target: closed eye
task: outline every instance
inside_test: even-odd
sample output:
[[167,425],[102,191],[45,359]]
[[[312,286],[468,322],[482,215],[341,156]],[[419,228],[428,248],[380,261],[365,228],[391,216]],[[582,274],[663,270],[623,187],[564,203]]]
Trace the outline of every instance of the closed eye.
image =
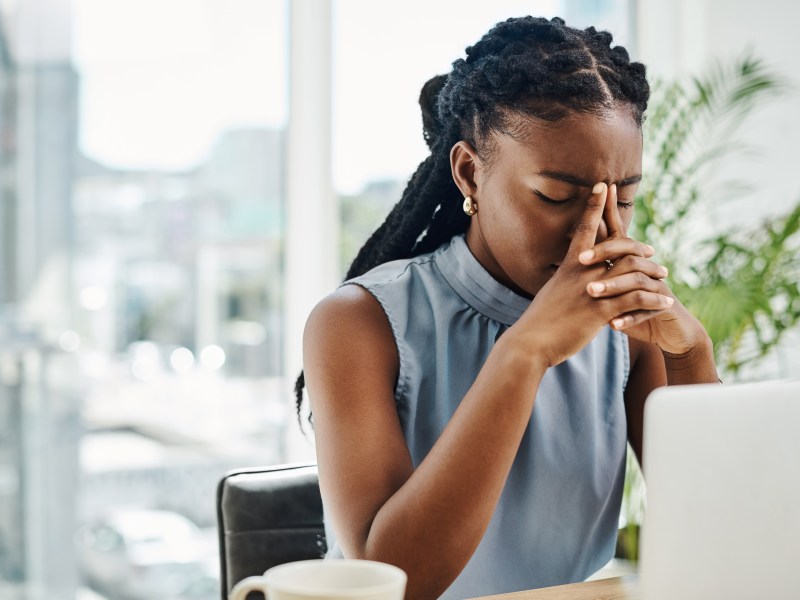
[[[571,196],[567,198],[563,199],[555,199],[547,196],[537,190],[534,190],[534,194],[545,203],[558,205],[566,203],[574,200],[577,196]],[[623,201],[618,199],[617,206],[622,209],[631,209],[634,205],[634,201]]]
[[545,202],[551,204],[563,204],[572,200],[576,197],[574,196],[563,199],[554,199],[547,196],[536,190],[534,190],[535,195],[540,199]]

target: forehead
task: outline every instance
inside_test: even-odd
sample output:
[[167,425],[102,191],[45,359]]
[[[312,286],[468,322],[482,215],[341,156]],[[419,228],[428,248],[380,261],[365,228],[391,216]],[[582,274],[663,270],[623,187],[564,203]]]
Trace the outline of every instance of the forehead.
[[602,115],[571,113],[559,122],[553,123],[521,117],[512,133],[495,134],[492,162],[501,169],[522,169],[528,173],[544,170],[566,172],[594,182],[602,181],[613,182],[641,173],[642,147],[641,131],[630,113],[624,109],[617,109]]

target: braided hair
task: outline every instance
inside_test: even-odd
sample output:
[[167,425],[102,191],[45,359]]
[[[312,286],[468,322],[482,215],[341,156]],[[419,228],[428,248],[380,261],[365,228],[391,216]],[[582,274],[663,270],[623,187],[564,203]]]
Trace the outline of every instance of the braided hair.
[[[466,48],[466,58],[455,60],[451,73],[434,77],[424,85],[419,100],[422,111],[424,138],[431,152],[412,176],[400,199],[381,226],[370,236],[353,261],[346,275],[346,280],[362,275],[374,267],[393,260],[408,258],[432,251],[455,236],[466,231],[469,221],[461,207],[461,195],[451,176],[450,150],[460,140],[467,141],[483,160],[491,160],[491,135],[497,131],[514,135],[525,118],[556,122],[575,112],[602,115],[621,105],[628,107],[637,124],[641,127],[650,92],[643,63],[631,62],[625,47],[611,46],[612,34],[590,27],[583,30],[570,27],[560,18],[546,19],[527,16],[498,23],[474,45]],[[297,413],[299,421],[305,382],[302,372],[295,385]]]

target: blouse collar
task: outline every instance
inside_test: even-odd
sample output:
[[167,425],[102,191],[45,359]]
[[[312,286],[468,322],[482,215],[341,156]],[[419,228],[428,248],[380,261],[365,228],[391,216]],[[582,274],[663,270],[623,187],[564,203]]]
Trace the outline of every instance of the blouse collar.
[[445,245],[436,258],[436,263],[445,279],[457,294],[472,307],[483,315],[509,326],[516,322],[530,304],[531,300],[519,295],[496,280],[478,261],[469,249],[463,235],[454,236],[449,245]]

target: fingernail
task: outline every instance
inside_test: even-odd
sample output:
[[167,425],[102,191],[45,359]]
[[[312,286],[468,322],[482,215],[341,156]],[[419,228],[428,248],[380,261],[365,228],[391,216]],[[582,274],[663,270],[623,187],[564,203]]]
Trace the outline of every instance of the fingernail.
[[663,266],[661,266],[660,270],[663,275],[663,277],[667,277],[669,273],[669,272],[667,268]]
[[586,250],[579,255],[579,260],[583,262],[587,262],[593,259],[595,255],[595,254],[593,250]]
[[590,284],[589,283],[590,290],[594,293],[599,293],[603,292],[606,288],[605,284],[601,282],[595,282]]
[[667,306],[672,306],[674,302],[674,299],[671,297],[665,297],[665,299],[664,301]]
[[598,182],[592,189],[592,193],[595,194],[601,194],[606,188],[606,184],[603,182]]
[[612,320],[612,326],[616,329],[621,329],[624,324],[624,319],[622,318],[617,318]]
[[651,246],[647,244],[644,245],[649,249],[649,251],[654,254],[655,254],[655,249]]

